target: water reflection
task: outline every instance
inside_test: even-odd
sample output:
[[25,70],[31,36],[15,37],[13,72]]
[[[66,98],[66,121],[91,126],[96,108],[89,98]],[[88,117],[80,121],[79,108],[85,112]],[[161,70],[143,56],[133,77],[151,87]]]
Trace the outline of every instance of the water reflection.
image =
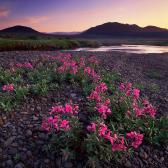
[[164,53],[168,52],[168,46],[159,46],[143,45],[123,45],[119,46],[102,46],[98,48],[79,48],[72,51],[89,51],[93,52],[100,51],[117,51],[121,52],[134,53],[142,54],[143,53]]

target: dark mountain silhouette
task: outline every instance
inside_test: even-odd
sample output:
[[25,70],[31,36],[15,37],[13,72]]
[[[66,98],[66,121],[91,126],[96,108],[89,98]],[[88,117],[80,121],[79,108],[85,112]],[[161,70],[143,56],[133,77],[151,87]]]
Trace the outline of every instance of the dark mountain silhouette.
[[11,27],[1,30],[0,29],[0,34],[6,34],[13,35],[11,34],[16,35],[25,35],[23,34],[28,35],[36,35],[41,34],[41,33],[29,27],[23,26],[17,25],[19,26],[15,26]]
[[168,29],[165,29],[154,26],[141,27],[137,25],[133,24],[133,25],[119,23],[117,22],[109,22],[101,25],[96,26],[89,29],[80,34],[81,36],[85,36],[87,37],[92,36],[96,37],[100,36],[115,37],[113,36],[120,37],[168,37]]

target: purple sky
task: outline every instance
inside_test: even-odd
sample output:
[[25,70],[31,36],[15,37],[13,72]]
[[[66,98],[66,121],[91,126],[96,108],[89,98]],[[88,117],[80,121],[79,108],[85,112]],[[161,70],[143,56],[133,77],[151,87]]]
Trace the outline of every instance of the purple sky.
[[81,31],[93,26],[107,22],[111,22],[115,21],[124,23],[137,24],[141,26],[152,25],[168,28],[168,0],[0,0],[0,29],[16,25],[22,25],[29,26],[43,32],[69,31]]

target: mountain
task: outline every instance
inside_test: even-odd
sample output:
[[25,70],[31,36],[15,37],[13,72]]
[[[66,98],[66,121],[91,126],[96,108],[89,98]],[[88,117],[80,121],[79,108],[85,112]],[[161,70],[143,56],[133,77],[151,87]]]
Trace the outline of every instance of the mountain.
[[29,27],[23,26],[17,25],[19,26],[15,26],[11,27],[1,30],[0,29],[0,34],[15,35],[36,35],[41,34],[41,33]]
[[101,36],[108,37],[112,36],[119,37],[168,37],[168,29],[165,29],[154,26],[141,27],[135,24],[132,25],[128,24],[124,24],[116,22],[110,22],[100,25],[96,26],[89,29],[80,34],[81,36],[92,37],[92,36],[96,37]]

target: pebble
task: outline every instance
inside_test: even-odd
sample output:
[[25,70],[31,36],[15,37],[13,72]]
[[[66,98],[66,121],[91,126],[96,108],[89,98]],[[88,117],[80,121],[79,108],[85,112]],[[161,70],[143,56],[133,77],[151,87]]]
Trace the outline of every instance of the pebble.
[[13,137],[8,138],[5,143],[4,145],[7,147],[8,146],[16,139],[16,136],[11,136]]
[[148,157],[147,153],[145,151],[141,151],[140,154],[140,156],[141,158],[146,160]]
[[76,98],[77,95],[75,93],[71,93],[70,95],[72,98]]
[[37,121],[39,118],[35,116],[33,116],[33,121]]
[[64,165],[65,168],[73,168],[73,164],[70,162],[66,162]]
[[31,130],[27,130],[26,135],[27,137],[31,137],[32,135],[32,131]]
[[16,164],[14,168],[25,168],[25,167],[23,163],[20,163]]
[[13,155],[17,153],[17,149],[13,147],[10,147],[8,150],[8,154],[11,155]]
[[132,167],[131,163],[128,159],[125,164],[125,167],[130,168]]
[[12,160],[7,160],[6,162],[6,166],[9,168],[13,168],[14,164]]

